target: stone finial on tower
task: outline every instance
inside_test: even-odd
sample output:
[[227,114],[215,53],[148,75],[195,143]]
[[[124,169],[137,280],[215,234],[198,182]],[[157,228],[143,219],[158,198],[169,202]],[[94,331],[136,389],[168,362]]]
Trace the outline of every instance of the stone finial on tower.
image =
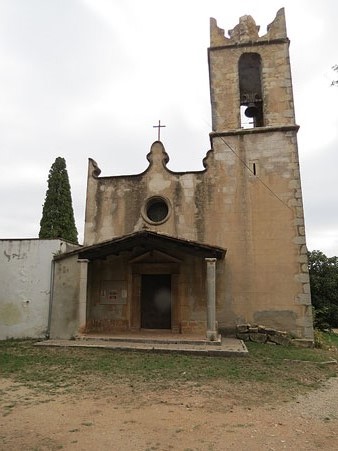
[[254,19],[249,15],[244,16],[240,17],[238,26],[237,24],[234,29],[228,31],[229,37],[230,35],[230,40],[235,41],[238,43],[256,41],[260,38],[258,34],[260,27],[256,25]]
[[287,39],[286,29],[285,14],[284,8],[281,8],[277,13],[275,19],[267,27],[267,33],[259,38],[260,26],[256,25],[255,20],[249,15],[240,16],[239,22],[234,28],[228,31],[229,38],[224,35],[224,29],[218,27],[216,20],[213,18],[210,19],[210,47],[217,47],[226,45],[241,44],[252,42],[257,42],[275,39]]
[[224,29],[218,27],[216,19],[212,18],[210,18],[210,46],[212,47],[216,47],[220,46],[225,45],[230,42],[229,38],[225,37],[224,33]]
[[285,17],[285,12],[284,8],[281,8],[277,13],[275,18],[273,22],[267,26],[267,29],[268,33],[264,36],[261,38],[270,39],[280,39],[287,38],[286,22]]

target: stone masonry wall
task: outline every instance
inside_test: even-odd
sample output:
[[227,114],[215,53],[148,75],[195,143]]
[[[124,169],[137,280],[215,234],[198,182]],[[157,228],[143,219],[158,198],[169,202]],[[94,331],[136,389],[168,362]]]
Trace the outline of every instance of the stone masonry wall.
[[[281,9],[265,36],[259,37],[253,19],[245,15],[227,39],[213,21],[211,31],[212,39],[209,54],[211,95],[213,118],[212,148],[204,160],[205,171],[174,173],[167,168],[168,156],[161,142],[155,142],[147,156],[149,163],[148,169],[141,174],[131,176],[99,177],[100,171],[94,160],[89,160],[85,234],[85,244],[89,245],[144,229],[177,237],[226,248],[226,260],[217,262],[217,320],[220,327],[225,328],[245,323],[260,324],[286,331],[297,337],[313,338],[312,317],[298,154],[291,79],[284,13]],[[245,130],[240,128],[239,113],[238,61],[242,52],[257,52],[261,55],[264,111],[264,127]],[[145,216],[145,204],[154,196],[163,199],[168,207],[168,217],[156,225]],[[205,319],[190,317],[184,321]]]

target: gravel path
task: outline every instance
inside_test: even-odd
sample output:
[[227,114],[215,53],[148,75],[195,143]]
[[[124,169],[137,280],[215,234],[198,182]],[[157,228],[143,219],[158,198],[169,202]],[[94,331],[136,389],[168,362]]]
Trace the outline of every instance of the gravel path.
[[329,379],[320,389],[297,398],[296,402],[289,403],[288,408],[291,411],[300,415],[305,418],[315,418],[323,420],[338,420],[338,377]]
[[0,410],[2,415],[0,423],[0,451],[42,450],[101,451],[232,451],[257,451],[302,450],[311,451],[338,449],[338,378],[332,378],[319,390],[298,397],[292,402],[273,401],[264,406],[250,407],[238,402],[230,386],[224,386],[220,391],[211,386],[193,386],[190,391],[186,388],[173,387],[153,392],[148,390],[139,391],[129,384],[120,383],[112,386],[110,392],[101,393],[99,388],[95,396],[80,396],[39,394],[8,379],[0,379]]

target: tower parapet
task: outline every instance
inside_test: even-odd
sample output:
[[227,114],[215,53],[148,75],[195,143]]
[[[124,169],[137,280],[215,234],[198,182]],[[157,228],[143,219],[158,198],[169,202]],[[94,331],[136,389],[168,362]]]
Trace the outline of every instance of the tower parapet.
[[267,28],[267,33],[263,36],[258,36],[259,28],[252,17],[248,15],[241,17],[238,25],[228,32],[230,37],[224,36],[224,30],[218,27],[215,19],[211,19],[210,33],[209,64],[213,131],[220,132],[237,129],[246,128],[245,114],[249,119],[250,128],[261,127],[272,127],[295,126],[295,120],[289,54],[289,39],[287,39],[284,9],[278,11],[275,19]]
[[252,16],[247,15],[240,17],[239,22],[233,29],[228,31],[229,38],[225,36],[224,29],[218,27],[217,22],[214,18],[210,18],[210,47],[217,47],[227,45],[240,44],[244,44],[256,42],[269,41],[279,39],[287,39],[286,25],[284,8],[281,8],[277,13],[273,22],[267,26],[267,33],[260,38],[259,35],[260,26],[257,26]]

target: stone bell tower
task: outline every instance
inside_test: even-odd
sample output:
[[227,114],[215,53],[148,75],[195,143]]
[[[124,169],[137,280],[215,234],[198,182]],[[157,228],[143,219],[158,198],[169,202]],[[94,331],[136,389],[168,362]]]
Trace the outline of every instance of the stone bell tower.
[[259,28],[251,16],[244,16],[240,18],[240,22],[233,30],[229,30],[229,38],[224,36],[224,30],[218,28],[215,19],[211,19],[211,43],[209,54],[213,131],[220,132],[241,128],[241,107],[249,108],[248,112],[254,127],[283,127],[295,126],[295,122],[290,65],[288,52],[289,40],[286,35],[286,30],[284,9],[280,9],[274,21],[268,27],[268,33],[259,38]]
[[313,332],[311,304],[300,175],[297,142],[298,127],[295,120],[291,75],[284,9],[280,9],[264,36],[259,36],[259,28],[251,16],[242,16],[238,24],[224,36],[224,30],[218,27],[215,19],[211,19],[209,62],[212,121],[211,145],[217,160],[222,161],[224,204],[229,192],[233,193],[232,204],[224,218],[224,245],[228,250],[227,258],[228,276],[225,283],[232,294],[231,302],[238,317],[257,324],[273,324],[302,338],[313,339]]

